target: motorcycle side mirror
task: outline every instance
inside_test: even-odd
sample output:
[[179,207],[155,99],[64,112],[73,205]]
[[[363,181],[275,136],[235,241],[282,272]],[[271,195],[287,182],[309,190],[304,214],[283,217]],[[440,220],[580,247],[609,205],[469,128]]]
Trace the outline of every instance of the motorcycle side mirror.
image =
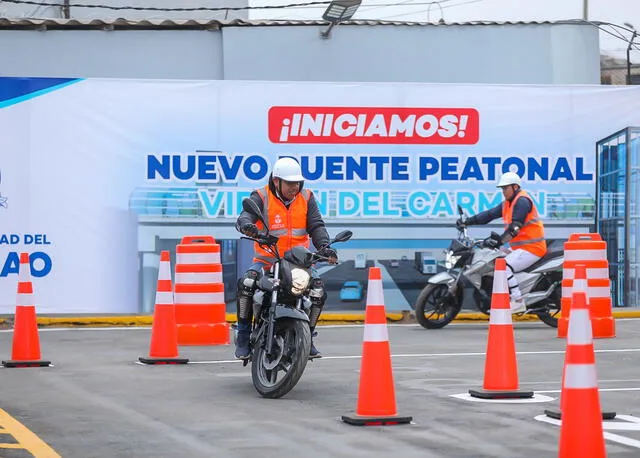
[[461,216],[463,216],[463,212],[462,207],[458,204],[457,206],[458,214]]
[[353,235],[352,231],[350,231],[346,230],[341,232],[336,235],[332,242],[332,243],[337,242],[344,242],[350,239]]
[[249,198],[245,198],[242,202],[242,206],[243,210],[255,216],[258,220],[262,222],[265,227],[267,227],[266,221],[264,219],[262,213],[257,205],[254,201]]

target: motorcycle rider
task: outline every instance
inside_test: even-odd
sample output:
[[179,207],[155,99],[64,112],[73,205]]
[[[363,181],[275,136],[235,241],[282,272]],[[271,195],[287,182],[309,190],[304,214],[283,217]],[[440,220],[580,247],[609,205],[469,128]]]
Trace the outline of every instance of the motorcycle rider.
[[[280,255],[295,246],[303,245],[308,247],[310,238],[320,254],[328,258],[330,263],[337,264],[337,252],[328,246],[330,239],[313,193],[309,190],[303,189],[304,181],[299,163],[291,157],[285,157],[277,160],[274,165],[267,186],[252,192],[250,197],[259,207],[268,224],[270,233],[279,237],[278,248]],[[257,286],[257,282],[273,263],[275,257],[255,243],[254,263],[238,281],[237,294],[237,315],[238,319],[235,355],[237,359],[246,359],[250,356],[249,345],[253,310],[252,299]],[[322,279],[314,276],[311,280],[311,287],[309,297],[312,303],[309,315],[312,337],[327,296]],[[246,236],[255,237],[263,227],[262,223],[249,213],[243,210],[236,221],[236,229]],[[317,358],[322,356],[315,346],[312,338],[309,358]]]
[[484,247],[497,248],[508,242],[512,250],[506,257],[508,283],[511,301],[511,313],[525,312],[526,308],[518,283],[514,273],[519,272],[532,265],[544,256],[547,250],[544,232],[544,227],[534,203],[530,196],[521,187],[521,179],[515,172],[506,172],[500,178],[497,187],[502,189],[504,201],[495,207],[463,220],[458,220],[456,224],[460,228],[473,225],[484,225],[500,217],[503,218],[505,229],[502,235],[493,234],[484,241]]

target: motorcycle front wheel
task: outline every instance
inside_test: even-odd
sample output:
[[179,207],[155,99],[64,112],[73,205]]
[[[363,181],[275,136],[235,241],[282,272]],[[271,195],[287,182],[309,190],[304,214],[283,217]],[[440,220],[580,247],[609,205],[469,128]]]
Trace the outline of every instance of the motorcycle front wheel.
[[461,301],[451,293],[447,285],[443,284],[429,284],[422,290],[417,299],[415,305],[415,313],[416,319],[421,326],[428,329],[438,329],[442,328],[452,321],[458,314],[462,305]]
[[297,383],[301,377],[307,364],[311,343],[311,335],[308,321],[293,319],[280,319],[275,323],[274,338],[271,355],[267,355],[266,348],[266,331],[254,349],[252,360],[252,377],[254,386],[260,395],[266,398],[280,398],[289,392]]

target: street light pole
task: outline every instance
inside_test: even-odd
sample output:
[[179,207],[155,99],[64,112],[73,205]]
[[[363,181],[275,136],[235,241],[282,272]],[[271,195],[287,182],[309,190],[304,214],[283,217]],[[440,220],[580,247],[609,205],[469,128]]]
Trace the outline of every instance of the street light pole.
[[583,0],[583,19],[584,21],[588,21],[588,11],[589,3],[588,5],[589,0]]
[[633,45],[636,37],[638,33],[634,27],[630,24],[625,22],[624,25],[628,27],[633,30],[633,32],[628,44],[626,55],[627,59],[627,85],[631,85],[631,69],[630,52]]

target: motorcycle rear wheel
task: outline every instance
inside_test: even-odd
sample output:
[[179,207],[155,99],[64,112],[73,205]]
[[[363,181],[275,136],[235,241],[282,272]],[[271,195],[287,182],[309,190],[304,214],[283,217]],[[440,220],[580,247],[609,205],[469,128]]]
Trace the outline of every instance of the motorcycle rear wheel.
[[438,329],[442,328],[448,324],[456,317],[460,310],[462,305],[461,300],[451,294],[447,285],[441,284],[428,284],[421,292],[415,302],[415,313],[416,319],[421,326],[428,329]]
[[560,314],[560,302],[556,303],[552,301],[546,302],[547,308],[543,311],[536,313],[539,319],[544,323],[551,327],[556,328],[558,327],[558,318]]
[[311,343],[311,334],[308,322],[294,319],[280,319],[275,323],[274,341],[271,358],[266,353],[265,332],[261,341],[257,343],[253,353],[252,362],[252,377],[254,386],[260,395],[266,398],[279,398],[287,394],[297,383],[301,377],[307,364]]

